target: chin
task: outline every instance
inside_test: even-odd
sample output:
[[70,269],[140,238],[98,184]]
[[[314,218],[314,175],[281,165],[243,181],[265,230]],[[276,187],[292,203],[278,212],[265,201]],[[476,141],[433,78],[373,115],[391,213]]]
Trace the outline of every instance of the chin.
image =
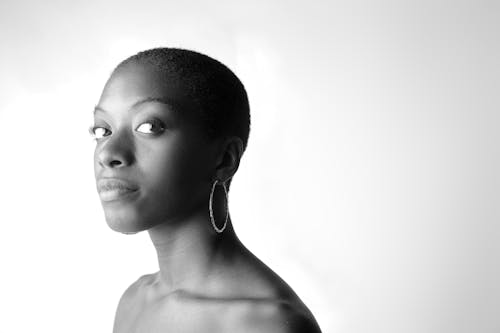
[[113,218],[106,217],[106,221],[109,227],[114,231],[119,232],[125,234],[135,234],[142,231],[146,230],[148,228],[145,228],[138,223],[134,223],[134,221],[130,221],[113,217]]
[[138,216],[135,212],[125,211],[119,211],[121,212],[113,211],[105,211],[105,218],[108,225],[114,231],[126,234],[135,234],[148,229],[152,226],[146,222],[145,224],[145,219]]
[[183,210],[178,210],[175,215],[169,213],[172,211],[168,209],[171,207],[166,207],[164,202],[162,202],[162,207],[157,207],[160,205],[148,205],[144,203],[140,204],[123,204],[119,202],[114,203],[104,203],[102,206],[104,211],[105,219],[108,225],[113,230],[125,234],[135,234],[147,230],[164,223],[167,221],[173,221],[172,216],[179,216],[179,211],[185,211]]

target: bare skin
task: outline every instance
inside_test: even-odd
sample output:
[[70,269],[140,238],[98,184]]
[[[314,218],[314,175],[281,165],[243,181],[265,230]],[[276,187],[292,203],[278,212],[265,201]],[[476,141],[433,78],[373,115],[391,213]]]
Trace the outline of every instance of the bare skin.
[[[164,277],[164,271],[168,269],[167,264],[185,263],[191,261],[195,252],[199,251],[203,253],[203,247],[197,241],[185,246],[174,255],[166,254],[168,258],[162,258],[163,254],[159,252],[160,271],[154,274],[142,276],[124,293],[117,311],[114,332],[164,332],[166,328],[171,328],[173,332],[320,332],[311,313],[289,286],[278,276],[245,248],[232,231],[226,229],[224,237],[217,239],[213,248],[206,250],[212,253],[212,258],[202,264],[206,269],[202,273],[197,269],[198,265],[189,266],[183,265],[186,274],[190,269],[197,272],[178,284],[186,287],[174,287],[170,285],[172,279]],[[157,246],[157,251],[162,251],[163,247]],[[150,234],[159,230],[150,230]]]
[[[114,333],[157,332],[320,332],[312,313],[288,285],[243,245],[235,234],[230,217],[223,233],[217,234],[212,227],[208,211],[208,200],[213,180],[217,179],[227,184],[237,170],[243,152],[241,139],[234,137],[207,143],[199,133],[200,129],[190,119],[189,100],[183,95],[182,83],[160,76],[150,65],[132,64],[114,74],[106,85],[95,112],[95,133],[102,133],[97,140],[94,163],[97,182],[109,179],[119,179],[131,184],[135,190],[128,195],[109,201],[105,193],[100,191],[101,200],[107,221],[111,228],[119,232],[134,233],[147,230],[156,249],[159,266],[158,273],[142,276],[125,291],[119,303],[114,324]],[[219,226],[223,224],[225,199],[223,190],[218,185],[214,194],[214,208]],[[184,106],[183,115],[173,111],[165,100]],[[168,126],[156,126],[161,122]]]

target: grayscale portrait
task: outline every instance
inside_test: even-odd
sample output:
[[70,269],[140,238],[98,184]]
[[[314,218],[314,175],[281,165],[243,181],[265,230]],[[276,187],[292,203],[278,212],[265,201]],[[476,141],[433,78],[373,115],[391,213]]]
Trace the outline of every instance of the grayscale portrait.
[[62,1],[4,0],[0,2],[0,184],[0,332],[130,332],[422,333],[500,333],[500,129],[500,1],[368,1],[224,0]]
[[234,231],[228,205],[230,184],[237,171],[248,141],[250,129],[250,108],[244,85],[230,69],[215,59],[191,50],[164,47],[142,51],[122,61],[112,73],[94,110],[94,122],[89,131],[96,140],[94,166],[97,187],[107,223],[113,230],[129,234],[147,230],[156,249],[160,269],[157,273],[143,275],[128,287],[119,302],[113,329],[115,333],[128,332],[321,332],[312,313],[287,283],[260,260],[241,242]]

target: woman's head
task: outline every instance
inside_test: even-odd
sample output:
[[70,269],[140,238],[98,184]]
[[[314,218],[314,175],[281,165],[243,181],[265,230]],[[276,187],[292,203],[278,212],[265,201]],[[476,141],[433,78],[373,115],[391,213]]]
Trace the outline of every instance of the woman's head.
[[107,82],[95,111],[95,122],[92,130],[96,137],[97,142],[94,158],[95,175],[107,222],[115,230],[123,232],[138,232],[164,222],[175,223],[201,209],[207,209],[209,194],[214,178],[228,182],[237,170],[242,155],[247,146],[250,124],[248,99],[244,87],[236,76],[223,64],[202,54],[182,49],[160,48],[138,53],[119,64]]

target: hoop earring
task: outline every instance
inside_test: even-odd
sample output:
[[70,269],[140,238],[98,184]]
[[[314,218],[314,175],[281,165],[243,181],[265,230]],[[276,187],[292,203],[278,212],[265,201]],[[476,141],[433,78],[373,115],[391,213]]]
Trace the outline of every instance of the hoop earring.
[[217,233],[222,233],[225,229],[227,225],[228,215],[228,195],[226,187],[224,183],[222,183],[222,185],[224,189],[226,200],[226,214],[224,224],[222,228],[218,228],[215,223],[215,219],[214,218],[212,205],[213,201],[213,195],[216,184],[220,181],[216,180],[215,180],[212,186],[212,187],[209,199],[209,210],[211,222],[214,229]]

